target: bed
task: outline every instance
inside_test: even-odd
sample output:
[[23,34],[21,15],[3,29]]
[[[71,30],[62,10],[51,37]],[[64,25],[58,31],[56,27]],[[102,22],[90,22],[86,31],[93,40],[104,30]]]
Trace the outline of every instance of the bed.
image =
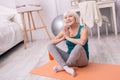
[[0,5],[0,10],[2,10],[0,13],[0,55],[4,53],[19,43],[23,41],[23,38],[21,30],[22,29],[21,25],[22,27],[20,17],[18,13],[17,14],[16,9],[13,9],[5,7]]

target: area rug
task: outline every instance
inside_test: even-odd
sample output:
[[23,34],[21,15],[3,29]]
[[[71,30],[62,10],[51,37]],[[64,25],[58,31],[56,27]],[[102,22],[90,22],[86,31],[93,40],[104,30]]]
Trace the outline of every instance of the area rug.
[[75,68],[77,74],[76,77],[73,77],[69,74],[64,71],[58,72],[57,73],[53,71],[53,66],[58,65],[56,61],[52,60],[51,61],[44,65],[36,68],[31,71],[30,73],[42,76],[53,78],[55,78],[59,80],[120,80],[120,65],[107,64],[93,63],[89,63],[88,66],[79,68],[78,67],[74,67],[74,70]]

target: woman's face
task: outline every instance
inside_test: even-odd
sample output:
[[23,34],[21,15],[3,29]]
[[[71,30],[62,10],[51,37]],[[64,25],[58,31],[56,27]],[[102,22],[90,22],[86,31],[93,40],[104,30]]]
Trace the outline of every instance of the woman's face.
[[74,16],[75,15],[70,14],[66,14],[68,15],[64,16],[64,21],[66,25],[70,25],[69,26],[74,24],[75,22],[76,24],[76,20]]

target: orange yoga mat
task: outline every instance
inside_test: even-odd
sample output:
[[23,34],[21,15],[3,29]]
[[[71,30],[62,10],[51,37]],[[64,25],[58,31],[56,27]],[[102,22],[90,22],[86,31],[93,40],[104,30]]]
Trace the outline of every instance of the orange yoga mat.
[[105,64],[93,63],[89,63],[89,65],[85,67],[80,68],[74,67],[75,71],[76,69],[77,76],[75,77],[73,77],[69,74],[64,71],[58,72],[57,73],[53,71],[53,67],[54,65],[58,65],[56,61],[53,60],[44,65],[32,70],[30,73],[32,73],[38,75],[47,77],[56,78],[60,80],[120,80],[120,65]]

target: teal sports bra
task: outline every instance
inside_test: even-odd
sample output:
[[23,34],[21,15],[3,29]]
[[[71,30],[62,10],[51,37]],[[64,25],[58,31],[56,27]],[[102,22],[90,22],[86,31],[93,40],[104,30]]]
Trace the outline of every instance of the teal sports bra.
[[[68,49],[67,53],[70,54],[73,49],[74,48],[76,44],[75,44],[68,40],[66,40],[66,44]],[[88,43],[88,39],[83,47],[85,49],[88,60],[89,58],[89,54]],[[80,26],[78,30],[78,32],[76,36],[71,37],[71,38],[75,38],[76,39],[80,38],[81,29],[85,27],[84,26]]]

